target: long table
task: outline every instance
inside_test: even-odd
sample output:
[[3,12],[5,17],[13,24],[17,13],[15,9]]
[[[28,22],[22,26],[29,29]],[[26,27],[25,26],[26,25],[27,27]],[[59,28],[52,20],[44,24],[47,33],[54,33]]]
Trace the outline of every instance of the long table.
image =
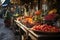
[[28,35],[31,39],[32,40],[55,40],[53,39],[57,40],[60,39],[60,34],[52,35],[50,35],[38,34],[33,31],[29,28],[22,24],[20,21],[14,20],[18,27],[20,27],[26,34],[25,33],[25,38],[28,38]]

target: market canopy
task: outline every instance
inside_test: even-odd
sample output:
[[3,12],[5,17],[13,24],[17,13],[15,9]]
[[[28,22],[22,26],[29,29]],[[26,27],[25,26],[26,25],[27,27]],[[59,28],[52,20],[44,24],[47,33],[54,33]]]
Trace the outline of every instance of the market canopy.
[[1,0],[2,7],[3,6],[7,6],[9,4],[10,0]]

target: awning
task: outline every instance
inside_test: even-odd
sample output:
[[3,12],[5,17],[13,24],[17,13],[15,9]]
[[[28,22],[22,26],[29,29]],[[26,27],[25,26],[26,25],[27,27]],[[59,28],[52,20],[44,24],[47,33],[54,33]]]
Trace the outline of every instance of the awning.
[[6,0],[0,0],[0,4],[2,5],[5,1]]
[[[2,6],[7,6],[9,4],[10,0],[5,0],[2,2]],[[4,2],[4,3],[3,4],[3,2]]]

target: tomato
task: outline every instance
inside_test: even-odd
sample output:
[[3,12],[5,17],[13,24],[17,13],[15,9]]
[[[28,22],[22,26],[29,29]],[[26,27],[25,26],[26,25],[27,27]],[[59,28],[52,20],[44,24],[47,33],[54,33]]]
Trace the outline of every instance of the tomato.
[[49,25],[44,24],[42,25],[36,25],[33,27],[36,31],[37,30],[44,32],[60,32],[60,29],[56,27]]

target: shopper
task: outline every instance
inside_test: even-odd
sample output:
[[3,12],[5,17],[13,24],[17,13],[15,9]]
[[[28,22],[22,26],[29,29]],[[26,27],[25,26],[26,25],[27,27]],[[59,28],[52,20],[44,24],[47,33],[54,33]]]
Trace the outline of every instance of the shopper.
[[11,25],[11,18],[10,7],[5,7],[7,8],[4,18],[4,22],[6,27],[10,27]]

